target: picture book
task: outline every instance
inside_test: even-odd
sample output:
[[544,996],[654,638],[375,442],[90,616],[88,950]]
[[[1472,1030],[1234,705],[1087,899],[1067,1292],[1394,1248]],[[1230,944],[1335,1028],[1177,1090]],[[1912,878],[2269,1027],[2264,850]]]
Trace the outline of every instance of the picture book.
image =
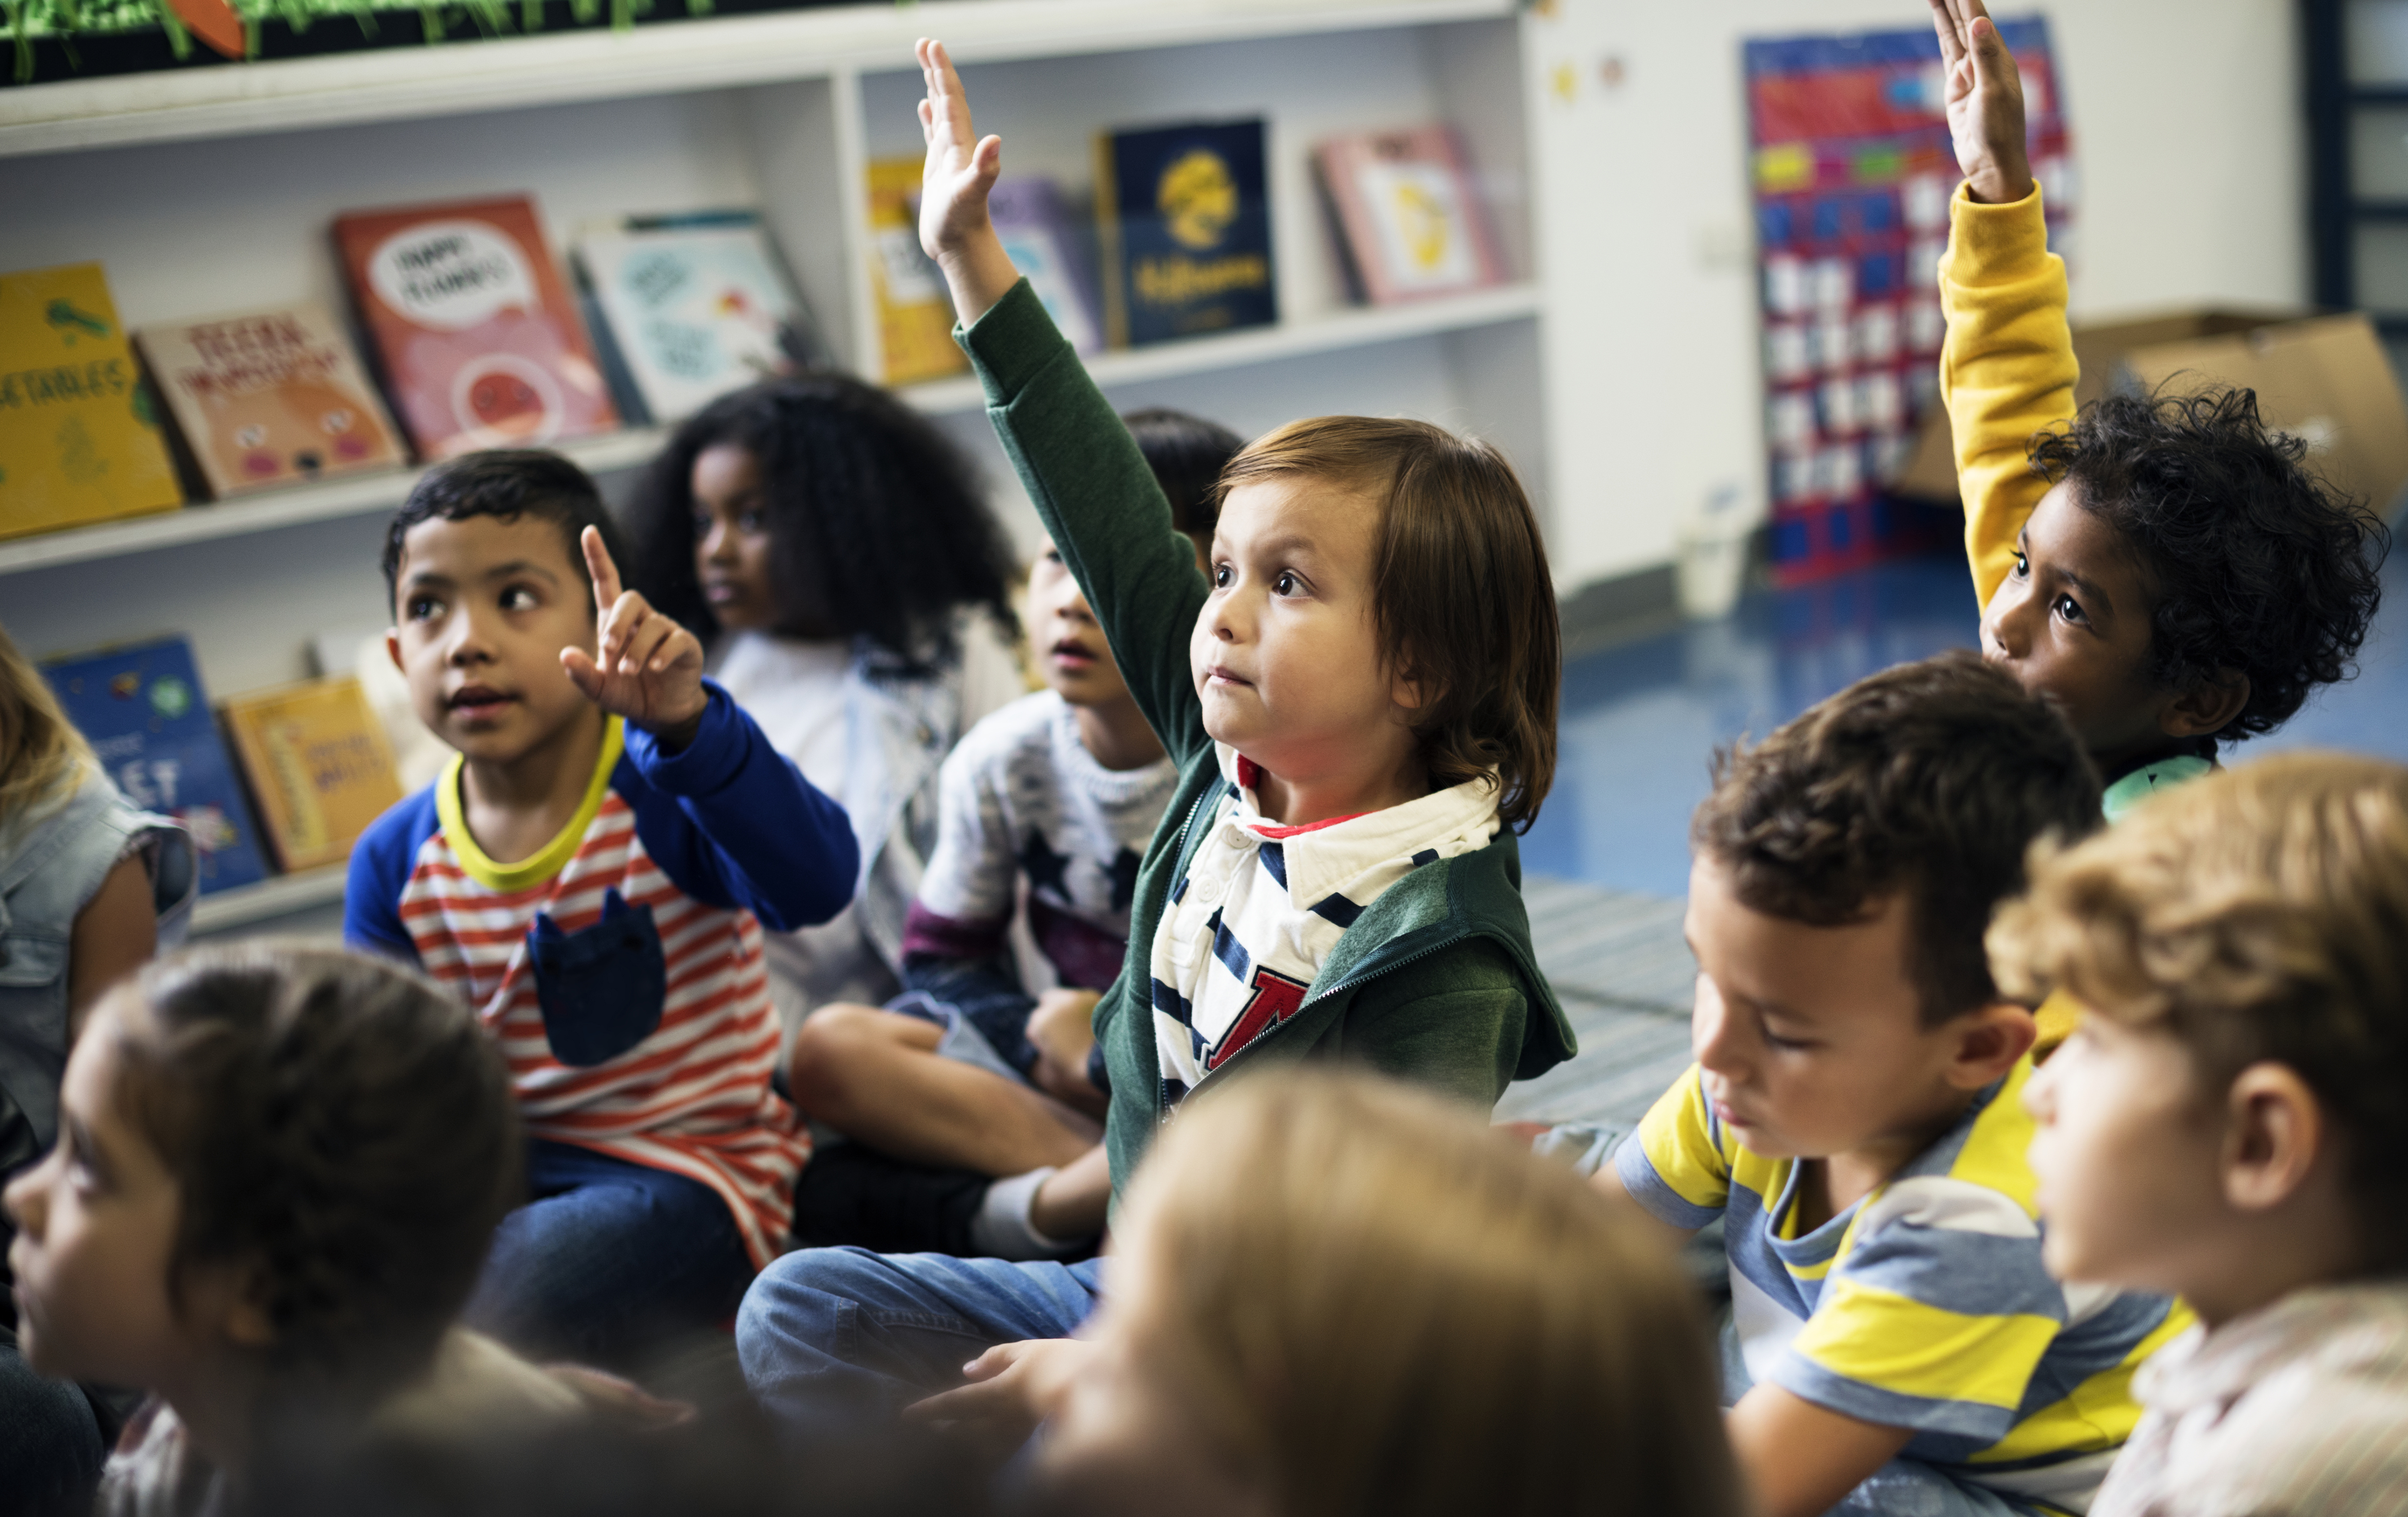
[[919,238],[916,215],[924,161],[915,157],[874,160],[867,165],[871,278],[883,356],[883,381],[892,385],[941,378],[967,371],[969,361],[951,338],[954,314],[941,274],[924,252]]
[[803,308],[756,213],[740,211],[629,220],[609,229],[588,232],[576,244],[575,258],[581,289],[590,293],[601,314],[591,331],[606,366],[623,371],[630,394],[622,401],[631,422],[668,422],[684,419],[724,393],[791,367],[790,351],[806,342],[795,330],[804,322]]
[[1338,242],[1351,292],[1358,302],[1384,305],[1468,292],[1503,282],[1505,272],[1474,177],[1455,130],[1444,124],[1430,124],[1401,131],[1351,134],[1321,143],[1312,155],[1319,185],[1339,234]]
[[222,715],[255,800],[264,833],[284,870],[301,870],[341,862],[366,826],[402,796],[402,791],[383,729],[356,678],[346,676],[283,686],[226,702]]
[[1091,233],[1076,215],[1060,187],[1052,179],[1031,176],[998,179],[989,194],[990,222],[1012,262],[1026,279],[1067,339],[1082,357],[1101,351],[1105,346],[1099,292],[1089,245]]
[[185,452],[215,499],[320,478],[397,466],[406,461],[396,434],[342,325],[322,304],[306,302],[266,309],[146,326],[135,332],[135,339],[182,439]]
[[85,264],[0,276],[0,538],[178,508],[183,499],[153,405],[120,322],[100,264]]
[[574,304],[553,260],[529,196],[344,214],[333,231],[357,307],[396,411],[419,452],[430,461],[488,448],[543,446],[614,429],[618,419]]
[[1275,323],[1278,318],[1267,192],[1264,121],[1258,119],[1128,129],[1099,136],[1096,214],[1106,264],[1104,293],[1108,340],[1115,347],[1134,346],[1214,332]]
[[257,882],[265,874],[254,826],[211,714],[190,645],[179,636],[45,663],[42,666],[68,718],[93,747],[104,770],[132,804],[173,817],[186,827],[194,840],[204,894]]

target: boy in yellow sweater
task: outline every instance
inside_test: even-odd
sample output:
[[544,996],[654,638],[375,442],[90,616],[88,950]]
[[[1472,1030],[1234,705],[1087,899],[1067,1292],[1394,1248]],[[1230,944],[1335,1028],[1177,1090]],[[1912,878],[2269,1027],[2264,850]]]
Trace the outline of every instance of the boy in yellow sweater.
[[[2112,394],[2077,414],[2064,263],[2048,251],[2041,193],[2028,168],[2021,84],[2012,57],[1981,0],[1930,0],[1948,79],[1945,107],[1964,182],[1951,203],[1951,242],[1939,272],[1947,328],[1939,383],[1952,423],[1985,654],[2061,708],[2102,774],[2104,813],[2111,823],[2154,789],[2209,772],[2219,745],[2268,733],[2296,713],[2313,688],[2345,677],[2377,605],[2386,531],[2377,518],[2307,469],[2300,439],[2265,427],[2251,390],[2210,389],[2189,396]],[[2042,1009],[2040,1047],[2045,1052],[2071,1029],[2061,1000]]]

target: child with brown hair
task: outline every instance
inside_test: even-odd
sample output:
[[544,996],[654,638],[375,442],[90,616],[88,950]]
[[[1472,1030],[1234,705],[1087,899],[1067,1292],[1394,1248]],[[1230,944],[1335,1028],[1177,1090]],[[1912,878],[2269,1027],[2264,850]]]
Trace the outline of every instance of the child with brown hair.
[[2090,1509],[2091,1517],[2374,1517],[2408,1509],[2408,1189],[2399,1160],[2408,1130],[2408,767],[2364,758],[2292,753],[2207,778],[2143,805],[2113,831],[2038,860],[2028,895],[2005,909],[1988,937],[1993,965],[2010,994],[2066,991],[2085,1014],[2071,1038],[2025,1089],[2039,1125],[2030,1148],[2050,1268],[2084,1288],[2179,1293],[2200,1323],[2148,1364],[2135,1386],[2147,1410]]
[[43,1373],[144,1389],[154,1398],[129,1427],[104,1478],[99,1510],[142,1517],[225,1509],[257,1462],[274,1459],[279,1440],[342,1438],[373,1422],[398,1436],[541,1424],[580,1408],[576,1392],[452,1325],[521,1179],[518,1123],[507,1067],[467,1008],[419,976],[361,956],[270,945],[246,945],[177,954],[110,993],[93,1012],[66,1068],[57,1145],[7,1188],[6,1207],[19,1232],[10,1252],[28,1361]]
[[[1112,1186],[1125,1184],[1156,1132],[1194,1088],[1305,1057],[1356,1061],[1489,1108],[1510,1081],[1541,1073],[1570,1053],[1571,1033],[1532,958],[1514,834],[1534,816],[1552,779],[1561,643],[1538,521],[1510,465],[1496,450],[1418,422],[1332,416],[1288,423],[1248,446],[1226,467],[1206,575],[1137,446],[1004,252],[985,210],[1001,147],[974,136],[959,79],[939,44],[922,43],[927,156],[922,238],[945,273],[998,434],[1110,643],[1135,701],[1180,769],[1178,786],[1137,874],[1124,970],[1094,1014],[1111,1093],[1104,1141]],[[856,1418],[953,1380],[967,1346],[1067,1335],[1093,1306],[1096,1267],[823,1251],[792,1254],[764,1272],[738,1316],[738,1347],[756,1394],[792,1421]],[[1008,1371],[979,1389],[1009,1399],[1025,1379]],[[1083,1346],[1054,1342],[1021,1352],[1076,1357]]]
[[[1707,1326],[1686,1279],[1627,1208],[1601,1206],[1572,1174],[1498,1141],[1474,1112],[1382,1078],[1297,1068],[1205,1091],[1160,1139],[1121,1209],[1112,1294],[1092,1325],[1096,1364],[1057,1395],[1037,1464],[1045,1510],[1078,1512],[1312,1513],[1334,1517],[1482,1512],[1506,1517],[1738,1517],[1742,1491],[1719,1422]],[[928,1403],[929,1416],[950,1416],[958,1393]]]

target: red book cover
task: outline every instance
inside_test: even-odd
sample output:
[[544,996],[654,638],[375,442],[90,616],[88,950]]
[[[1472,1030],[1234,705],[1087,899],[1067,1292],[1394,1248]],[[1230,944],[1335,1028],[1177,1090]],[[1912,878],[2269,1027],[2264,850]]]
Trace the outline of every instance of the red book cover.
[[346,214],[333,227],[359,312],[378,351],[389,394],[421,455],[434,461],[481,449],[540,446],[612,430],[619,422],[575,306],[547,244],[530,197],[513,197]]

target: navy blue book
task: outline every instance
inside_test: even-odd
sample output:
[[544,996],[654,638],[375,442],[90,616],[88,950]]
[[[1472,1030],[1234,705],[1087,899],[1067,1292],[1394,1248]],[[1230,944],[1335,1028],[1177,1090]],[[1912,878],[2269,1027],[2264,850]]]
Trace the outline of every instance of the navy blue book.
[[42,665],[70,721],[93,747],[105,771],[132,804],[179,820],[195,839],[203,894],[257,882],[265,876],[256,828],[215,724],[188,641],[179,636]]
[[1266,123],[1255,119],[1131,129],[1098,137],[1097,218],[1107,258],[1106,322],[1111,347],[1136,346],[1277,322],[1265,157]]

